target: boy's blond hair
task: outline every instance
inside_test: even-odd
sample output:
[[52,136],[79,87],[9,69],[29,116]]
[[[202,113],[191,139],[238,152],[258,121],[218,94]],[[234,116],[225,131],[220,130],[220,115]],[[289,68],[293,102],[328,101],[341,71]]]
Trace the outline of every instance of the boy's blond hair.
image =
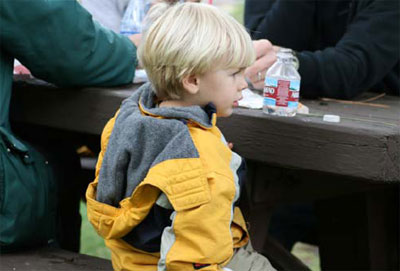
[[229,15],[210,5],[192,3],[174,4],[167,9],[165,4],[156,4],[149,12],[149,18],[154,17],[153,14],[160,14],[160,10],[165,10],[163,14],[154,20],[144,34],[138,52],[139,60],[145,69],[150,81],[154,86],[158,98],[163,100],[170,99],[179,99],[184,91],[182,81],[185,76],[192,75],[201,75],[212,70],[249,67],[253,62],[255,55],[251,39],[244,27]]

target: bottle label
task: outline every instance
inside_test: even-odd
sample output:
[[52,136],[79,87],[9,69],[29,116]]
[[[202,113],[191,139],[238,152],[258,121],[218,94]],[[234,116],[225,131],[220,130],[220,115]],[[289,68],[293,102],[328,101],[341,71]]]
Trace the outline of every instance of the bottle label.
[[293,108],[297,108],[299,99],[300,80],[278,80],[273,78],[265,77],[264,98],[264,105],[269,106],[276,106]]

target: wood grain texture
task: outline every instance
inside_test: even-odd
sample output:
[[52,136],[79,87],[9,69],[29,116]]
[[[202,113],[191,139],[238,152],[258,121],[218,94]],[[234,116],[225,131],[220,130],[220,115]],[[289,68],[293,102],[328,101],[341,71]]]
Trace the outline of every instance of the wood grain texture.
[[399,158],[400,144],[398,127],[367,122],[343,119],[339,124],[324,123],[321,118],[304,116],[300,116],[293,118],[287,118],[267,116],[258,111],[252,111],[245,109],[237,109],[232,117],[228,119],[220,119],[218,124],[228,141],[233,142],[236,151],[245,157],[272,165],[294,168],[312,170],[378,181],[398,182],[400,173],[400,162]]
[[109,88],[105,89],[97,88],[73,89],[69,88],[58,88],[45,82],[34,80],[29,81],[18,81],[13,84],[13,91],[11,113],[11,117],[14,121],[27,123],[61,129],[74,132],[85,133],[99,135],[108,119],[114,115],[124,98],[128,97],[134,90],[138,88],[138,85],[131,85],[127,87],[119,88]]
[[59,249],[45,248],[7,254],[2,254],[0,258],[0,270],[7,271],[51,271],[93,271],[112,270],[111,261],[99,258]]

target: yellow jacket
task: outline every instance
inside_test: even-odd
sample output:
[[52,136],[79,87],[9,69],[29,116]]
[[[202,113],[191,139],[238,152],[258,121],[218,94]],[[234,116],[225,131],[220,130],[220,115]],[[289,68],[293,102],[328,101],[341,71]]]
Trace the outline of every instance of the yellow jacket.
[[[216,115],[199,108],[189,109],[189,114],[176,111],[170,113],[153,105],[154,98],[150,86],[145,85],[124,102],[116,116],[108,122],[103,131],[101,141],[101,150],[96,168],[96,178],[89,186],[86,193],[89,220],[97,231],[105,240],[112,253],[112,262],[115,270],[160,271],[221,270],[229,261],[233,255],[234,249],[245,245],[248,241],[248,235],[241,212],[234,204],[239,196],[239,177],[236,172],[242,163],[241,158],[229,149],[219,129],[215,126]],[[143,166],[144,160],[135,165],[132,161],[143,156],[146,151],[155,153],[154,159],[145,170],[145,177],[139,181],[131,176],[139,176],[137,168]],[[153,142],[152,134],[155,130],[169,139],[154,150],[148,142]],[[168,224],[157,234],[157,221],[160,215],[168,214]],[[114,190],[115,183],[119,183],[118,173],[127,183]],[[150,234],[149,241],[137,241]],[[136,139],[142,137],[145,142]],[[143,131],[154,131],[147,134]],[[122,170],[129,171],[123,174]]]

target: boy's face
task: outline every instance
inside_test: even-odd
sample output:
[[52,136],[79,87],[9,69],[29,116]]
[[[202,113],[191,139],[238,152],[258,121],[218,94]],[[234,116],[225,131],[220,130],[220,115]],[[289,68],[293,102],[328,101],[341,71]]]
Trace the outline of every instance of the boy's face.
[[248,86],[244,74],[244,69],[234,68],[232,69],[226,69],[208,72],[198,77],[199,89],[198,98],[205,104],[212,102],[216,107],[218,117],[226,117],[232,115],[233,108],[242,97],[242,90]]

